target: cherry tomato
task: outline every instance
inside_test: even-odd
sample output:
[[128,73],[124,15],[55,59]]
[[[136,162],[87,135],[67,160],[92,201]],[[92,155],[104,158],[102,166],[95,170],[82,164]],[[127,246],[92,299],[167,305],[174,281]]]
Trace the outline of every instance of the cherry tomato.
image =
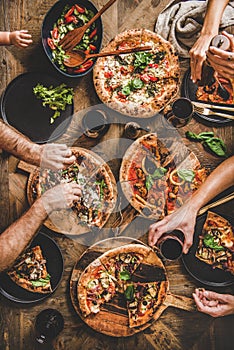
[[72,15],[74,11],[75,7],[73,5],[64,16],[64,18],[66,18]]
[[55,39],[57,39],[59,34],[58,28],[56,27],[55,27],[52,32],[52,37]]
[[51,38],[47,38],[47,43],[52,50],[56,49],[56,48],[52,39]]
[[94,50],[96,50],[96,46],[92,44],[89,45],[90,50],[96,51]]
[[76,9],[79,13],[84,13],[85,11],[85,9],[76,4],[74,5]]
[[149,76],[150,81],[154,82],[158,81],[158,77],[157,77],[150,75]]
[[109,71],[110,72],[105,72],[104,75],[106,79],[107,77],[107,79],[112,77],[113,76],[113,72]]
[[91,39],[97,34],[97,28],[95,28],[91,33],[89,36],[90,40]]
[[68,15],[65,19],[65,23],[67,23],[67,24],[72,22],[77,23],[77,18],[73,15],[69,16]]

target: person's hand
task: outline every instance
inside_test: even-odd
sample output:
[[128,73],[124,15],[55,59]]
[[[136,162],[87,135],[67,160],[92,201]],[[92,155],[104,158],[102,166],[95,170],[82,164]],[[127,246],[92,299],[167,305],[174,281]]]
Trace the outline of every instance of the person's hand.
[[41,199],[45,209],[47,213],[48,214],[55,210],[67,209],[71,207],[74,203],[74,201],[79,201],[82,194],[81,189],[79,185],[73,182],[69,183],[63,183],[58,185],[47,191],[42,195]]
[[150,246],[154,246],[160,237],[165,233],[176,229],[182,231],[185,237],[183,247],[183,253],[188,253],[189,249],[192,245],[193,241],[194,228],[196,219],[197,211],[193,209],[189,202],[183,205],[183,208],[180,208],[173,213],[167,216],[162,220],[151,225],[149,228],[148,242]]
[[193,292],[193,297],[197,306],[197,309],[201,312],[205,313],[213,317],[217,317],[229,315],[234,314],[234,296],[229,294],[220,294],[215,292],[203,290],[204,289],[196,289],[194,294]]
[[31,34],[29,34],[27,30],[18,30],[16,31],[10,32],[9,36],[10,42],[13,45],[17,47],[24,48],[28,47],[32,42],[32,38]]
[[213,37],[213,35],[201,35],[195,43],[189,52],[190,56],[190,57],[191,78],[194,83],[201,79],[202,72],[202,68],[203,64],[206,59],[206,51],[208,50],[211,40]]
[[76,159],[76,158],[73,154],[72,156],[72,151],[64,144],[47,144],[42,146],[41,155],[41,162],[40,166],[43,168],[49,168],[53,170],[57,170],[66,168],[69,165],[73,163]]
[[207,54],[207,59],[209,63],[213,68],[219,75],[228,79],[233,80],[234,78],[234,36],[226,32],[222,32],[222,34],[226,36],[230,41],[230,47],[229,51],[225,51],[212,46],[209,49],[206,54]]

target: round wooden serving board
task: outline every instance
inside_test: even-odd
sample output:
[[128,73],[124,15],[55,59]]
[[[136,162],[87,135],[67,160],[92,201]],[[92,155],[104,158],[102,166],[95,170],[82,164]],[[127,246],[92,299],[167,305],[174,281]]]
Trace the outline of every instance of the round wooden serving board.
[[[82,225],[79,220],[75,212],[71,208],[66,210],[58,210],[51,213],[44,223],[46,227],[58,233],[70,235],[80,235],[91,231],[93,228],[86,225]],[[113,198],[112,208],[108,212],[105,217],[100,228],[104,226],[109,218],[111,212],[114,208],[117,198],[117,188],[115,178],[109,166],[104,161],[100,156],[89,150],[83,148],[75,147],[71,147],[71,150],[78,151],[80,150],[95,159],[96,163],[100,165],[95,166],[95,172],[98,168],[98,166],[104,167],[108,175],[113,187]],[[40,168],[33,168],[29,168],[30,173],[27,185],[27,196],[29,204],[32,205],[36,198],[33,195],[33,183],[35,179],[35,176],[40,175]],[[90,179],[93,175],[95,174],[90,174]]]
[[165,288],[165,296],[161,304],[153,315],[150,321],[139,327],[130,328],[128,324],[128,317],[125,298],[122,294],[118,294],[109,302],[101,306],[99,313],[84,317],[80,309],[78,299],[77,288],[81,274],[90,263],[107,251],[118,247],[133,244],[145,245],[140,241],[129,237],[122,237],[110,238],[97,243],[87,249],[76,263],[73,269],[70,282],[70,294],[72,303],[75,310],[82,320],[93,329],[104,334],[115,337],[126,337],[131,336],[149,327],[154,321],[158,319],[164,310],[169,306],[173,306],[190,311],[195,311],[193,299],[181,296],[172,295],[169,291],[169,284],[168,282],[165,268],[161,260],[155,252],[149,247],[149,254],[142,264],[141,263],[131,278],[133,282],[141,282],[166,281]]

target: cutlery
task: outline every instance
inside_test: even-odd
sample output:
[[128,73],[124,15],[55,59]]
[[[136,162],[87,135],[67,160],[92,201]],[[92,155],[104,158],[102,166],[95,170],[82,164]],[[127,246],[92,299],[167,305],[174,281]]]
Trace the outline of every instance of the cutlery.
[[226,106],[222,106],[213,104],[213,105],[205,103],[194,101],[191,102],[195,105],[194,106],[207,108],[214,109],[218,109],[228,111],[233,111],[234,113],[234,107]]
[[234,120],[234,116],[228,114],[220,113],[214,111],[207,108],[200,107],[194,106],[195,113],[196,112],[197,112],[206,116],[213,115],[213,116],[217,116],[232,120]]
[[218,206],[227,202],[234,199],[234,192],[233,192],[228,195],[218,200],[203,207],[199,210],[198,215],[201,215],[211,208]]
[[95,15],[95,16],[90,19],[90,21],[85,24],[81,27],[75,28],[74,30],[70,31],[59,41],[59,45],[66,51],[68,50],[72,50],[82,39],[86,31],[92,24],[94,22],[116,1],[117,0],[111,0],[103,6]]
[[139,46],[141,47],[137,47],[120,50],[109,51],[97,53],[89,54],[85,54],[84,51],[80,50],[76,50],[71,52],[70,51],[66,52],[66,56],[70,56],[64,59],[64,65],[68,66],[69,67],[75,67],[81,65],[86,61],[91,58],[99,57],[103,57],[107,56],[124,54],[129,53],[140,51],[147,51],[152,49],[152,47],[150,46]]

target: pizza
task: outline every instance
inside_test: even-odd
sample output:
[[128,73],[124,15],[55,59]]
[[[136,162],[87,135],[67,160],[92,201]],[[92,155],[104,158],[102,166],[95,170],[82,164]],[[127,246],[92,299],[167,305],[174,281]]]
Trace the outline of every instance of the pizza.
[[157,309],[164,299],[165,294],[167,289],[167,281],[159,281],[157,282],[141,283],[139,282],[130,284],[126,286],[125,292],[125,296],[127,299],[127,307],[129,319],[129,327],[138,327],[146,323],[150,320]]
[[214,268],[218,268],[231,273],[234,274],[234,233],[233,228],[229,221],[221,216],[215,213],[209,211],[206,218],[199,240],[198,246],[195,254],[198,259],[210,265]]
[[[28,195],[30,204],[43,194],[44,192],[61,183],[74,182],[78,183],[81,187],[82,191],[82,196],[80,201],[74,202],[71,215],[76,216],[77,225],[84,225],[88,227],[95,227],[100,228],[105,224],[114,208],[116,200],[116,185],[114,177],[108,165],[99,157],[91,151],[76,147],[78,148],[71,148],[73,154],[76,158],[76,161],[66,169],[57,171],[53,171],[49,169],[35,169],[28,186]],[[57,215],[61,216],[61,212]]]
[[199,101],[215,103],[228,104],[233,104],[234,102],[233,89],[232,85],[230,81],[224,78],[219,78],[219,80],[222,84],[223,87],[227,90],[229,94],[229,98],[225,98],[227,97],[221,93],[221,96],[219,91],[220,87],[219,88],[219,83],[216,81],[209,85],[202,86],[198,86],[196,93],[196,99]]
[[18,258],[14,264],[7,272],[8,276],[18,285],[23,288],[31,292],[42,293],[48,293],[52,292],[52,289],[50,281],[51,277],[47,270],[46,264],[46,260],[43,256],[41,248],[39,245],[33,247],[28,249],[21,255]]
[[122,189],[126,197],[132,206],[143,215],[151,219],[161,220],[166,215],[171,213],[182,205],[185,201],[205,180],[207,176],[207,171],[201,167],[197,157],[192,153],[184,152],[183,145],[177,142],[172,142],[170,146],[166,144],[167,140],[159,139],[156,133],[152,133],[143,136],[135,141],[128,149],[124,155],[120,170],[120,181]]
[[170,43],[154,32],[144,29],[131,29],[119,34],[107,45],[103,51],[109,51],[118,50],[140,46],[153,46],[150,51],[135,52],[116,56],[109,56],[98,59],[93,72],[94,85],[97,93],[102,102],[106,104],[113,109],[118,111],[123,114],[134,117],[143,118],[151,117],[163,109],[176,94],[178,90],[179,72],[178,58],[173,47]]
[[121,296],[125,304],[129,322],[129,327],[136,327],[142,325],[147,322],[152,318],[158,307],[165,299],[168,286],[165,274],[161,272],[159,281],[151,281],[152,276],[147,276],[148,282],[144,283],[141,281],[134,281],[137,277],[136,271],[141,268],[143,263],[157,267],[157,273],[161,268],[164,272],[162,262],[150,248],[141,244],[131,244],[112,249],[103,254],[88,265],[82,273],[77,284],[77,292],[79,305],[82,316],[87,317],[90,315],[99,313],[102,305],[106,303],[111,302],[114,297]]

